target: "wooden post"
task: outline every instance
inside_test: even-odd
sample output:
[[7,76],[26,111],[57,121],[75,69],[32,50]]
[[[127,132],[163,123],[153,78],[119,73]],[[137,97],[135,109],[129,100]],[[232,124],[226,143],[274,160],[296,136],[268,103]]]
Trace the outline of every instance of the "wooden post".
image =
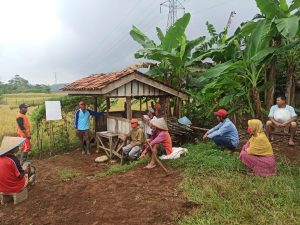
[[126,97],[126,107],[127,107],[126,111],[127,119],[132,119],[132,115],[131,104],[131,97]]
[[148,102],[148,98],[146,96],[146,108],[148,111],[149,107]]
[[[95,132],[95,135],[98,130],[98,121],[99,121],[98,117],[94,117],[94,134]],[[97,96],[94,96],[94,111],[97,112],[98,110],[98,101]]]
[[142,110],[142,98],[140,96],[140,113]]
[[106,103],[107,113],[107,117],[109,115],[110,105],[110,98],[108,97],[106,97]]
[[165,105],[164,110],[165,108],[165,115],[167,119],[170,115],[170,97],[168,96],[166,96],[165,101]]
[[182,111],[181,113],[182,109],[182,105],[183,101],[178,97],[178,118],[181,118],[182,116]]

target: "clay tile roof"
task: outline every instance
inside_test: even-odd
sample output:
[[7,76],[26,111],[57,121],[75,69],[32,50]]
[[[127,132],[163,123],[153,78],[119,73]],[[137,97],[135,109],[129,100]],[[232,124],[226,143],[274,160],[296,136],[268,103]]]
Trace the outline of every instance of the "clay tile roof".
[[88,90],[98,90],[106,86],[111,83],[120,79],[126,76],[135,72],[136,72],[136,70],[130,69],[126,69],[119,72],[112,72],[104,74],[93,74],[87,77],[85,77],[67,85],[62,88],[63,91],[69,91]]

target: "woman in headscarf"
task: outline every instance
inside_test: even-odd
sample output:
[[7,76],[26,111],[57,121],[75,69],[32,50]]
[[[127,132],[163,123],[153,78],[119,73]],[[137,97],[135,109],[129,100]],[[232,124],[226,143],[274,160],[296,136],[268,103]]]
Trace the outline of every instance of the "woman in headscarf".
[[242,150],[240,154],[240,159],[246,167],[248,167],[250,170],[247,175],[258,175],[263,176],[276,175],[276,164],[274,155],[272,147],[270,143],[263,130],[263,126],[261,121],[257,119],[253,119],[248,121],[248,133],[252,135],[248,142],[244,145]]

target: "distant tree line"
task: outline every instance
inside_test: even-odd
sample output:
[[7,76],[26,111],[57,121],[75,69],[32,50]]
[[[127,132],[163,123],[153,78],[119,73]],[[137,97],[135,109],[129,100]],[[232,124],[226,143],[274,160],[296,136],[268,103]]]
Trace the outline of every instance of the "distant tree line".
[[48,85],[38,84],[34,85],[29,83],[29,81],[23,78],[19,75],[16,75],[6,83],[4,83],[0,81],[0,94],[17,93],[24,93],[28,92],[41,93],[49,93],[50,91],[50,86]]

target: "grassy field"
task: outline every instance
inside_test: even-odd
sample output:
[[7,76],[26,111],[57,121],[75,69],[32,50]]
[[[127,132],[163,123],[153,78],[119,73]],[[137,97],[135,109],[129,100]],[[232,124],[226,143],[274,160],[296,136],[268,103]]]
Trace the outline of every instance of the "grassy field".
[[278,176],[264,178],[255,176],[255,177],[247,176],[245,168],[238,159],[238,154],[229,155],[217,149],[214,145],[208,144],[188,145],[189,153],[186,157],[169,163],[173,166],[181,171],[183,180],[180,185],[187,197],[192,201],[200,205],[193,215],[178,221],[181,225],[236,224],[250,224],[257,225],[261,224],[292,225],[300,224],[300,162],[296,165],[290,165],[283,161],[278,163]]
[[[0,101],[0,112],[2,116],[3,114],[1,121],[2,125],[0,127],[0,140],[2,140],[2,137],[6,135],[8,136],[12,136],[16,135],[16,130],[17,132],[15,117],[18,112],[18,108],[19,104],[24,103],[28,104],[32,106],[28,108],[28,114],[29,118],[32,113],[38,105],[42,105],[47,100],[54,98],[65,96],[64,94],[60,93],[22,93],[18,94],[6,94],[2,96],[2,101]],[[121,97],[116,103],[111,106],[111,111],[120,111],[124,110],[124,105],[125,99]],[[134,101],[132,107],[133,110],[140,110],[139,101]],[[142,109],[145,110],[146,108],[145,102],[142,106]],[[70,121],[71,126],[74,121]],[[35,136],[32,140],[34,141]],[[71,117],[73,118],[73,114]]]

